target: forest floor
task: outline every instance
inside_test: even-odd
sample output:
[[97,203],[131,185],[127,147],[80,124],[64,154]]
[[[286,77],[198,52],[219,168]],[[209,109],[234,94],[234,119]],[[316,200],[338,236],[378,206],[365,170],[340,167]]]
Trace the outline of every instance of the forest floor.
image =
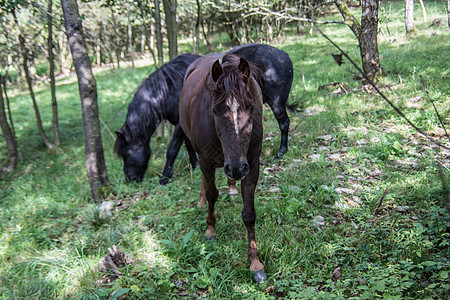
[[[257,286],[252,282],[247,257],[247,237],[241,218],[242,202],[240,198],[229,198],[226,193],[226,178],[219,169],[217,175],[220,194],[216,208],[218,237],[214,242],[205,240],[206,208],[197,208],[201,179],[200,169],[190,170],[187,152],[183,147],[175,164],[174,176],[167,186],[158,185],[168,143],[166,138],[152,138],[152,156],[143,183],[128,183],[124,178],[121,161],[113,155],[114,133],[125,122],[126,108],[137,86],[154,70],[152,66],[95,71],[106,161],[111,185],[103,204],[92,202],[85,171],[83,132],[77,83],[75,77],[59,82],[57,92],[59,105],[62,146],[54,152],[47,152],[38,136],[27,92],[16,92],[11,100],[20,152],[18,169],[0,182],[0,299],[354,299],[445,299],[450,292],[450,226],[448,201],[450,178],[450,152],[425,139],[407,124],[374,90],[355,79],[356,71],[347,61],[339,67],[330,56],[338,51],[317,33],[285,36],[275,46],[287,52],[294,63],[294,80],[289,101],[298,108],[290,114],[289,151],[279,160],[273,160],[280,142],[278,126],[269,107],[264,107],[264,139],[261,161],[260,179],[256,190],[256,236],[261,259],[269,275],[266,283]],[[426,2],[429,21],[416,20],[419,31],[415,36],[404,36],[402,3],[395,2],[388,19],[390,34],[380,38],[380,56],[385,75],[377,86],[413,123],[442,144],[449,145],[429,96],[447,127],[450,121],[450,33],[447,27],[433,25],[433,20],[440,18],[445,25],[445,3]],[[331,25],[324,28],[326,33],[358,62],[359,53],[356,41],[348,28]],[[46,130],[51,128],[50,90],[42,85],[36,92]],[[125,254],[114,274],[102,273],[99,264],[114,247]],[[181,45],[182,52],[190,52],[189,47]],[[420,80],[425,83],[429,98]]]

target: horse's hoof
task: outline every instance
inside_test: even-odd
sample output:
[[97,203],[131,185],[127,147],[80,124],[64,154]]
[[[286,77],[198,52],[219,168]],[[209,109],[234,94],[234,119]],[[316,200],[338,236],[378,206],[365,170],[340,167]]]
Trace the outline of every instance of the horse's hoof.
[[287,152],[287,149],[280,149],[276,156],[275,156],[274,160],[277,161]]
[[252,278],[255,283],[259,284],[263,283],[267,280],[267,276],[263,267],[261,270],[257,271],[252,271]]
[[216,237],[217,236],[209,236],[205,235],[205,240],[206,240],[210,242],[211,242],[215,241]]
[[169,178],[165,177],[161,178],[159,181],[160,185],[165,185],[169,182]]

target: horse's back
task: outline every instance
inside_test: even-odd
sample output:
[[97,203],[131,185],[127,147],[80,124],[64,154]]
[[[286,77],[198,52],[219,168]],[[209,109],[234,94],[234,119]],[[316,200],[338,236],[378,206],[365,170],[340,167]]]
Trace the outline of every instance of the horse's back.
[[202,56],[198,58],[189,65],[186,71],[184,79],[186,80],[191,74],[195,69],[196,74],[197,73],[201,73],[206,75],[211,69],[212,64],[217,60],[222,58],[224,54],[218,53],[213,53],[205,56]]
[[[179,100],[179,118],[181,126],[186,135],[192,143],[195,150],[196,146],[196,127],[200,126],[200,122],[208,122],[208,111],[201,106],[209,106],[209,103],[205,103],[210,99],[207,97],[202,97],[202,93],[205,93],[203,86],[206,78],[211,69],[212,65],[216,60],[221,58],[220,54],[213,54],[198,58],[187,69],[183,86]],[[201,105],[199,105],[200,98],[202,101]]]
[[279,101],[276,99],[281,99],[282,102],[286,103],[290,91],[293,79],[293,64],[288,54],[283,50],[264,44],[245,44],[229,51],[228,53],[235,54],[246,59],[260,69],[262,76],[261,80],[262,82],[262,89],[266,100],[270,105],[272,101]]

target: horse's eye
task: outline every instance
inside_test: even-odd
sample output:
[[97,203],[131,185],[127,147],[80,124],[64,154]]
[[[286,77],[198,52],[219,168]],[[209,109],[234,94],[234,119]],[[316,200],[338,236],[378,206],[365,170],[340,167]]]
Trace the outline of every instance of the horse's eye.
[[250,112],[254,112],[253,111],[255,107],[256,106],[252,104],[250,108]]
[[213,111],[214,115],[218,115],[216,114],[218,113],[216,108],[213,108]]

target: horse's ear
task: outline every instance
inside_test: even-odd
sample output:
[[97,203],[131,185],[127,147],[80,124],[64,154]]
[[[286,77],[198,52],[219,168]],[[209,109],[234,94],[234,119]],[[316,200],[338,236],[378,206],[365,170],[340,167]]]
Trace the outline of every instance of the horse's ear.
[[219,60],[216,60],[213,65],[212,68],[212,79],[213,79],[215,83],[218,79],[223,73],[222,67],[221,66],[219,62]]
[[248,79],[250,75],[250,67],[248,62],[244,58],[240,58],[240,60],[238,68],[240,72],[244,74]]

